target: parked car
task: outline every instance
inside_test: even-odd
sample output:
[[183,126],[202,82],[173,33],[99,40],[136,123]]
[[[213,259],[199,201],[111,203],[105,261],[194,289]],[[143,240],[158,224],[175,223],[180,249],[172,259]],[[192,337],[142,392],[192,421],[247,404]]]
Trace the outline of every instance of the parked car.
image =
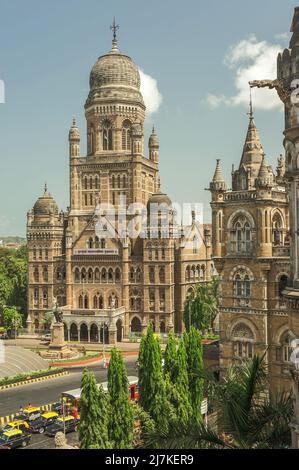
[[61,402],[57,402],[51,405],[51,411],[55,412],[59,414],[62,414],[63,410],[62,409],[62,404]]
[[28,422],[28,423],[37,419],[41,416],[41,411],[40,407],[28,406],[30,407],[25,408],[21,413],[17,415],[17,419],[20,420],[22,420]]
[[67,416],[64,418],[62,417],[55,420],[55,422],[47,427],[45,431],[45,434],[51,437],[55,436],[57,432],[63,432],[65,426],[65,432],[67,433],[72,432],[77,430],[77,426],[80,420],[72,416]]
[[20,430],[25,433],[29,432],[29,425],[26,421],[19,419],[17,419],[7,424],[2,426],[0,430],[0,433],[2,433],[14,430],[15,429]]
[[56,421],[59,416],[58,413],[54,412],[45,412],[47,413],[43,413],[40,417],[35,420],[30,422],[30,430],[34,433],[40,433],[40,434],[44,433],[48,426],[52,424]]
[[26,447],[29,443],[31,439],[31,434],[26,434],[22,432],[23,431],[16,429],[12,429],[14,430],[4,432],[0,434],[0,446],[5,448],[9,448],[11,449],[21,447]]
[[47,333],[47,334],[42,335],[41,340],[44,341],[51,341],[52,336],[51,333]]

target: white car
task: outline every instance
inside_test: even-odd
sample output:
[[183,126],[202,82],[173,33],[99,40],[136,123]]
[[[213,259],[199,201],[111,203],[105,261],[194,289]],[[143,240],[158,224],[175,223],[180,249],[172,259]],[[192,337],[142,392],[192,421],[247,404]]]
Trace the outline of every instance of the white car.
[[51,341],[51,334],[50,333],[42,335],[41,340],[44,341]]

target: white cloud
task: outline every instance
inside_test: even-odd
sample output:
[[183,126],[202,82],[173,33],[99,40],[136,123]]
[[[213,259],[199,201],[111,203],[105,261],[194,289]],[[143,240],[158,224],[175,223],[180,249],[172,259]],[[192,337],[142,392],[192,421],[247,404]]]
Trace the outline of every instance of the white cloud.
[[[254,35],[251,36],[230,47],[224,59],[224,64],[231,70],[234,75],[234,83],[236,90],[236,94],[230,97],[223,94],[217,95],[211,93],[207,96],[206,101],[213,110],[221,105],[232,106],[244,106],[248,107],[249,99],[249,86],[248,82],[253,80],[272,79],[276,79],[276,63],[278,54],[284,48],[277,44],[272,44],[266,41],[258,41]],[[254,108],[268,110],[272,110],[276,108],[282,108],[282,104],[274,90],[264,89],[253,89]]]
[[162,102],[162,96],[158,88],[157,80],[145,73],[140,69],[139,70],[141,82],[141,92],[143,96],[146,107],[146,115],[148,116],[158,111]]
[[285,41],[289,39],[290,37],[290,33],[288,32],[283,32],[285,33],[280,33],[275,35],[275,39],[279,40],[283,40]]

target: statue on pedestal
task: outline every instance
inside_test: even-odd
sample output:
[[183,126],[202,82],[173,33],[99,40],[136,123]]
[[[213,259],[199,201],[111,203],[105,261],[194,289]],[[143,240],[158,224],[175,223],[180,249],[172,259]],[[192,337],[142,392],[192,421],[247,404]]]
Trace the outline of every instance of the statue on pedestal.
[[63,321],[63,314],[62,310],[59,310],[58,307],[57,299],[54,295],[53,300],[53,314],[55,318],[55,322],[58,323],[62,323]]

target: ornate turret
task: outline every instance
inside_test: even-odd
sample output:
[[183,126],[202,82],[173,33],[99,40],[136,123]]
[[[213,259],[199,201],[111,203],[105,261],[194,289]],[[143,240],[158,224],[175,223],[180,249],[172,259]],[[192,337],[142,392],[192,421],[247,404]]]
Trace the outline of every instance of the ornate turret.
[[151,136],[150,134],[149,141],[149,145],[148,143],[149,149],[149,156],[150,160],[154,161],[154,162],[158,163],[159,159],[159,140],[157,134],[156,134],[154,126],[153,125]]
[[215,171],[213,179],[211,183],[210,184],[210,190],[213,191],[225,191],[227,190],[227,186],[224,177],[223,178],[220,162],[222,160],[218,159],[217,158],[217,162]]
[[254,119],[251,96],[250,98],[249,124],[240,163],[239,169],[233,173],[233,190],[249,190],[254,189],[255,181],[258,176],[264,153],[259,134]]
[[278,164],[276,170],[277,171],[276,182],[280,185],[284,185],[285,183],[286,162],[285,158],[283,155],[280,155],[279,159],[278,157]]
[[72,125],[69,132],[69,149],[70,157],[79,157],[80,155],[80,132],[78,127],[77,127],[75,118],[74,117]]
[[258,176],[256,180],[256,186],[260,188],[265,188],[274,186],[273,185],[273,173],[272,168],[268,165],[266,161],[265,155],[264,153],[263,157]]

